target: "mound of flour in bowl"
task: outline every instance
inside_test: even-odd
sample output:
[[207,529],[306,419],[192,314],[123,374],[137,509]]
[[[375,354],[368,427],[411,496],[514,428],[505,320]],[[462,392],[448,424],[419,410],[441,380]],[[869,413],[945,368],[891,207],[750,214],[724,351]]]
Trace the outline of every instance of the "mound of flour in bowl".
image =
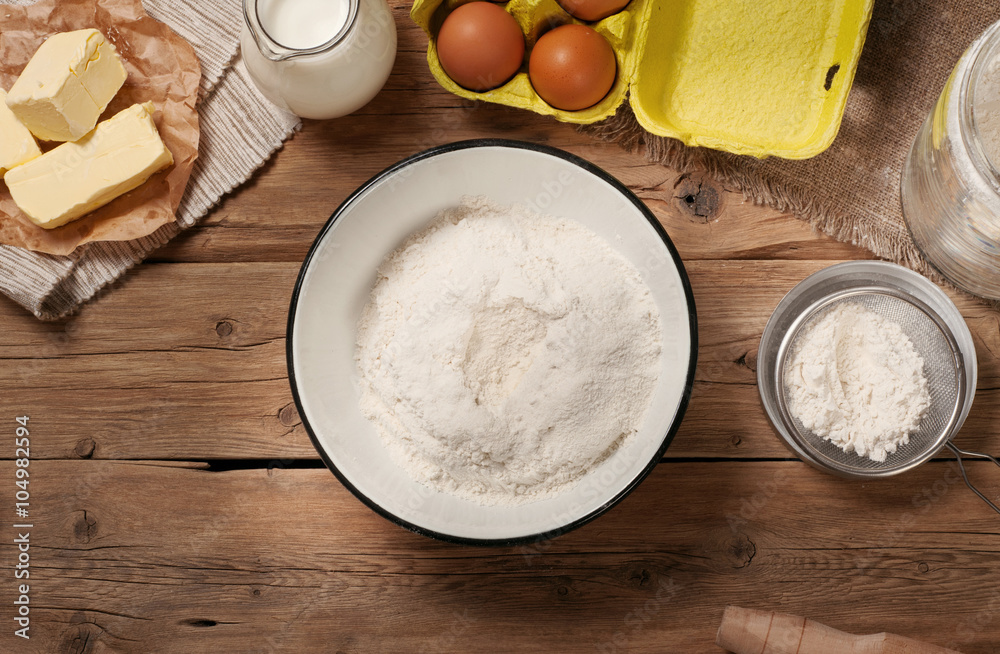
[[924,362],[899,324],[859,304],[845,302],[837,305],[823,314],[798,337],[785,376],[789,411],[804,427],[848,452],[882,462],[901,445],[908,443],[909,435],[916,431],[930,404],[928,382],[923,372]]
[[421,484],[485,504],[516,504],[546,498],[568,487],[612,453],[642,425],[658,376],[662,342],[659,312],[637,269],[595,234],[576,222],[534,214],[520,207],[499,206],[483,198],[466,198],[462,205],[443,212],[382,262],[368,303],[359,322],[357,356],[363,413],[374,423],[393,459]]

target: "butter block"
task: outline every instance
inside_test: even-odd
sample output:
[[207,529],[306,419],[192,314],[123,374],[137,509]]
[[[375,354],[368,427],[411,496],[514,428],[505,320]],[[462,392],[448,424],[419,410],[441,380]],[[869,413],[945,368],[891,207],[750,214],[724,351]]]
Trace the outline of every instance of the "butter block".
[[41,155],[41,151],[31,133],[15,116],[5,104],[6,92],[0,89],[0,176],[6,171],[37,157]]
[[6,100],[7,105],[24,125],[38,138],[49,141],[76,141],[94,128],[101,114],[124,83],[127,74],[113,45],[97,29],[85,29],[71,32],[59,33],[48,38],[34,54],[8,93]]
[[7,172],[4,179],[16,204],[37,225],[49,229],[63,225],[96,209],[142,184],[154,173],[173,163],[173,157],[162,141],[153,121],[154,105],[147,103],[134,105],[97,125],[93,131],[78,141],[63,144],[37,158]]

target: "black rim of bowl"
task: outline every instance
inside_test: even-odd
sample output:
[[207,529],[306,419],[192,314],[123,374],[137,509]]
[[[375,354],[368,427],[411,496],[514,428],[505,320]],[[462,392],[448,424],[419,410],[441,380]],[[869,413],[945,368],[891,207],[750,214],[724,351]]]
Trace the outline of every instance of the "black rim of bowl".
[[[697,360],[697,320],[693,294],[687,274],[676,248],[660,223],[642,201],[617,179],[599,167],[577,156],[553,147],[513,140],[489,138],[461,141],[434,147],[405,158],[380,172],[363,184],[338,206],[316,237],[307,254],[297,277],[291,298],[286,334],[286,362],[292,395],[302,423],[323,462],[346,488],[363,503],[379,515],[410,531],[439,540],[458,544],[488,546],[512,546],[546,541],[587,524],[620,502],[640,484],[660,461],[679,428],[690,398]],[[623,488],[605,503],[583,516],[561,527],[531,535],[510,538],[484,539],[464,537],[435,531],[412,523],[393,514],[358,490],[335,465],[317,438],[302,404],[296,382],[293,350],[295,317],[304,278],[320,245],[337,221],[357,199],[378,183],[401,169],[420,161],[463,149],[502,147],[532,151],[564,159],[606,182],[630,201],[652,226],[669,252],[680,278],[688,307],[691,348],[685,385],[673,420],[656,453],[645,467]]]

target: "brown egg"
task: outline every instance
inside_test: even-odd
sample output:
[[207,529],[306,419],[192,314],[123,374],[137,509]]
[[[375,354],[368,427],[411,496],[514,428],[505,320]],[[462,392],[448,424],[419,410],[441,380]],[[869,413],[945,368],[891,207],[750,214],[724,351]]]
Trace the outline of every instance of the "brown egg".
[[488,2],[476,1],[459,6],[447,16],[439,31],[437,38],[437,50],[439,59],[446,74],[459,85],[474,91],[484,91],[500,86],[513,77],[523,62],[525,47],[524,38],[519,26],[513,17],[497,5]]
[[569,13],[578,19],[591,22],[600,20],[621,11],[629,2],[629,0],[559,0],[560,5]]
[[529,61],[529,78],[536,92],[549,104],[555,108],[572,111],[584,109],[598,103],[608,92],[614,84],[617,69],[615,55],[608,41],[601,35],[589,27],[573,24],[568,24],[556,28],[542,35],[532,50]]

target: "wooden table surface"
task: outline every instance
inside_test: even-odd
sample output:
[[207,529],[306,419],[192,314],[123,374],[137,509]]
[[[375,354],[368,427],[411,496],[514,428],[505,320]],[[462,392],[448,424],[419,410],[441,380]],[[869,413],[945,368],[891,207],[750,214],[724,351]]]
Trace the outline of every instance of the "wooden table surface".
[[[715,652],[714,635],[726,604],[798,613],[855,634],[888,631],[969,652],[1000,652],[1000,518],[966,489],[945,457],[883,483],[859,483],[820,473],[792,457],[772,431],[759,402],[755,379],[757,343],[768,316],[783,294],[807,275],[838,261],[872,256],[823,236],[795,218],[745,203],[741,195],[699,175],[667,169],[550,119],[505,107],[472,105],[441,90],[425,68],[425,36],[408,21],[408,4],[395,0],[400,52],[388,86],[367,108],[340,120],[309,123],[253,180],[224,201],[202,224],[167,245],[67,321],[43,324],[10,301],[0,301],[0,430],[8,431],[0,465],[2,545],[0,652],[432,652],[445,651]],[[696,296],[700,343],[696,381],[687,415],[665,458],[635,492],[595,523],[536,546],[485,549],[442,543],[405,531],[373,513],[349,493],[321,463],[295,411],[285,371],[285,326],[291,289],[307,249],[333,210],[358,184],[399,159],[433,145],[490,135],[558,146],[598,164],[632,188],[662,221],[683,259]],[[1000,452],[1000,315],[975,301],[953,294],[975,336],[980,368],[976,402],[958,442],[969,448]],[[15,506],[15,433],[17,416],[30,417],[30,580],[14,579],[18,557]],[[15,637],[18,584],[30,582],[30,641]],[[993,497],[1000,495],[1000,471],[974,462],[970,471]]]

